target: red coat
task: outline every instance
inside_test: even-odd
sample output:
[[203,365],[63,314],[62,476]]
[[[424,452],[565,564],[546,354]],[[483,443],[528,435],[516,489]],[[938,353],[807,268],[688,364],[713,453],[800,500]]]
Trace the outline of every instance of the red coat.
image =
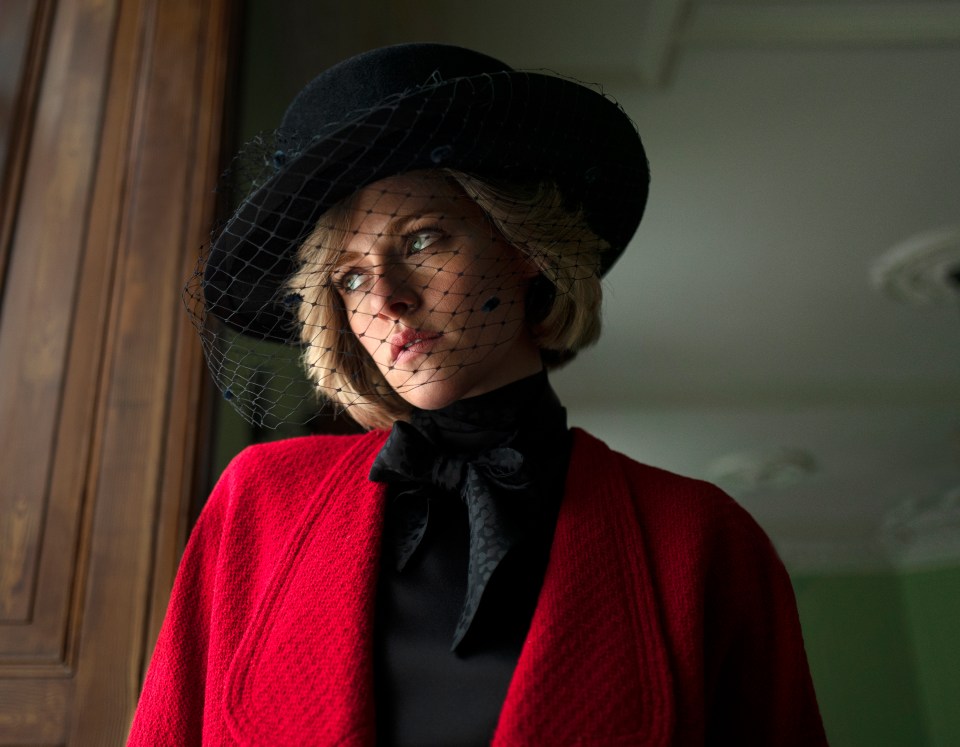
[[[790,582],[766,536],[738,505],[712,486],[638,464],[581,431],[576,431],[566,490],[540,598],[495,732],[494,745],[692,745],[708,743],[809,746],[826,744],[807,666]],[[249,448],[236,458],[220,480],[190,539],[133,724],[130,745],[207,745],[374,745],[372,630],[384,488],[365,479],[386,434],[375,432],[360,436],[293,439]]]

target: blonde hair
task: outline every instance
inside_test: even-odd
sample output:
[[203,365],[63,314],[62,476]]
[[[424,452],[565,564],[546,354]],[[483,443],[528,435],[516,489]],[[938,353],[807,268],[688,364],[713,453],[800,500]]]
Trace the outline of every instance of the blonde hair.
[[[450,178],[480,207],[503,238],[531,260],[556,289],[556,296],[546,317],[530,328],[547,368],[555,368],[571,360],[579,350],[595,342],[600,337],[602,292],[600,280],[600,257],[610,246],[590,229],[581,209],[567,206],[559,189],[552,182],[533,185],[499,184],[445,168],[440,172]],[[286,286],[301,298],[297,317],[302,324],[303,364],[320,397],[330,401],[365,428],[389,428],[397,419],[408,419],[411,407],[392,389],[350,329],[343,304],[331,278],[349,237],[352,197],[327,210],[298,251],[298,269]]]

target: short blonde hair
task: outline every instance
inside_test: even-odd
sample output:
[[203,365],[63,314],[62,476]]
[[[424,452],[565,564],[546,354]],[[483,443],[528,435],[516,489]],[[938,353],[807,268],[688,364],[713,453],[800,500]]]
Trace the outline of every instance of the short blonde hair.
[[[555,368],[571,360],[579,350],[595,342],[600,336],[602,292],[600,278],[600,258],[610,245],[591,230],[581,210],[566,206],[562,193],[553,183],[523,185],[496,183],[446,168],[440,172],[456,183],[482,210],[499,233],[538,267],[541,273],[556,289],[556,296],[545,318],[530,328],[547,368]],[[349,236],[352,197],[327,210],[298,251],[298,270],[288,282],[288,289],[302,299],[298,309],[304,366],[320,397],[327,399],[365,428],[390,428],[396,419],[408,420],[411,407],[392,389],[350,329],[342,301],[331,280]]]

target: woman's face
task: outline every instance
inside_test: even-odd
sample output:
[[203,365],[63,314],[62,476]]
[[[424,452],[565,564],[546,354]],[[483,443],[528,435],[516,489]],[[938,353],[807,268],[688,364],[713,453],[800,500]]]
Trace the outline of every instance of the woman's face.
[[332,277],[345,308],[350,327],[392,388],[407,402],[423,409],[436,409],[466,397],[478,395],[541,370],[540,353],[525,324],[524,297],[528,281],[538,272],[535,266],[501,238],[477,205],[453,181],[435,172],[414,172],[377,181],[360,191],[351,201],[348,233],[342,255]]

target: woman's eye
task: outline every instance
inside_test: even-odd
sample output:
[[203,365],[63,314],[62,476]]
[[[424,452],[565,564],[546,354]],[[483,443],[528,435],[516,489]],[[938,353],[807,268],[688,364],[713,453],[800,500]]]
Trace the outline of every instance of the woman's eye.
[[359,290],[363,283],[363,275],[355,272],[347,272],[339,278],[338,283],[341,289],[348,292]]
[[409,245],[410,253],[416,254],[421,252],[430,246],[441,238],[441,232],[433,230],[428,230],[415,233],[410,235],[409,240]]

